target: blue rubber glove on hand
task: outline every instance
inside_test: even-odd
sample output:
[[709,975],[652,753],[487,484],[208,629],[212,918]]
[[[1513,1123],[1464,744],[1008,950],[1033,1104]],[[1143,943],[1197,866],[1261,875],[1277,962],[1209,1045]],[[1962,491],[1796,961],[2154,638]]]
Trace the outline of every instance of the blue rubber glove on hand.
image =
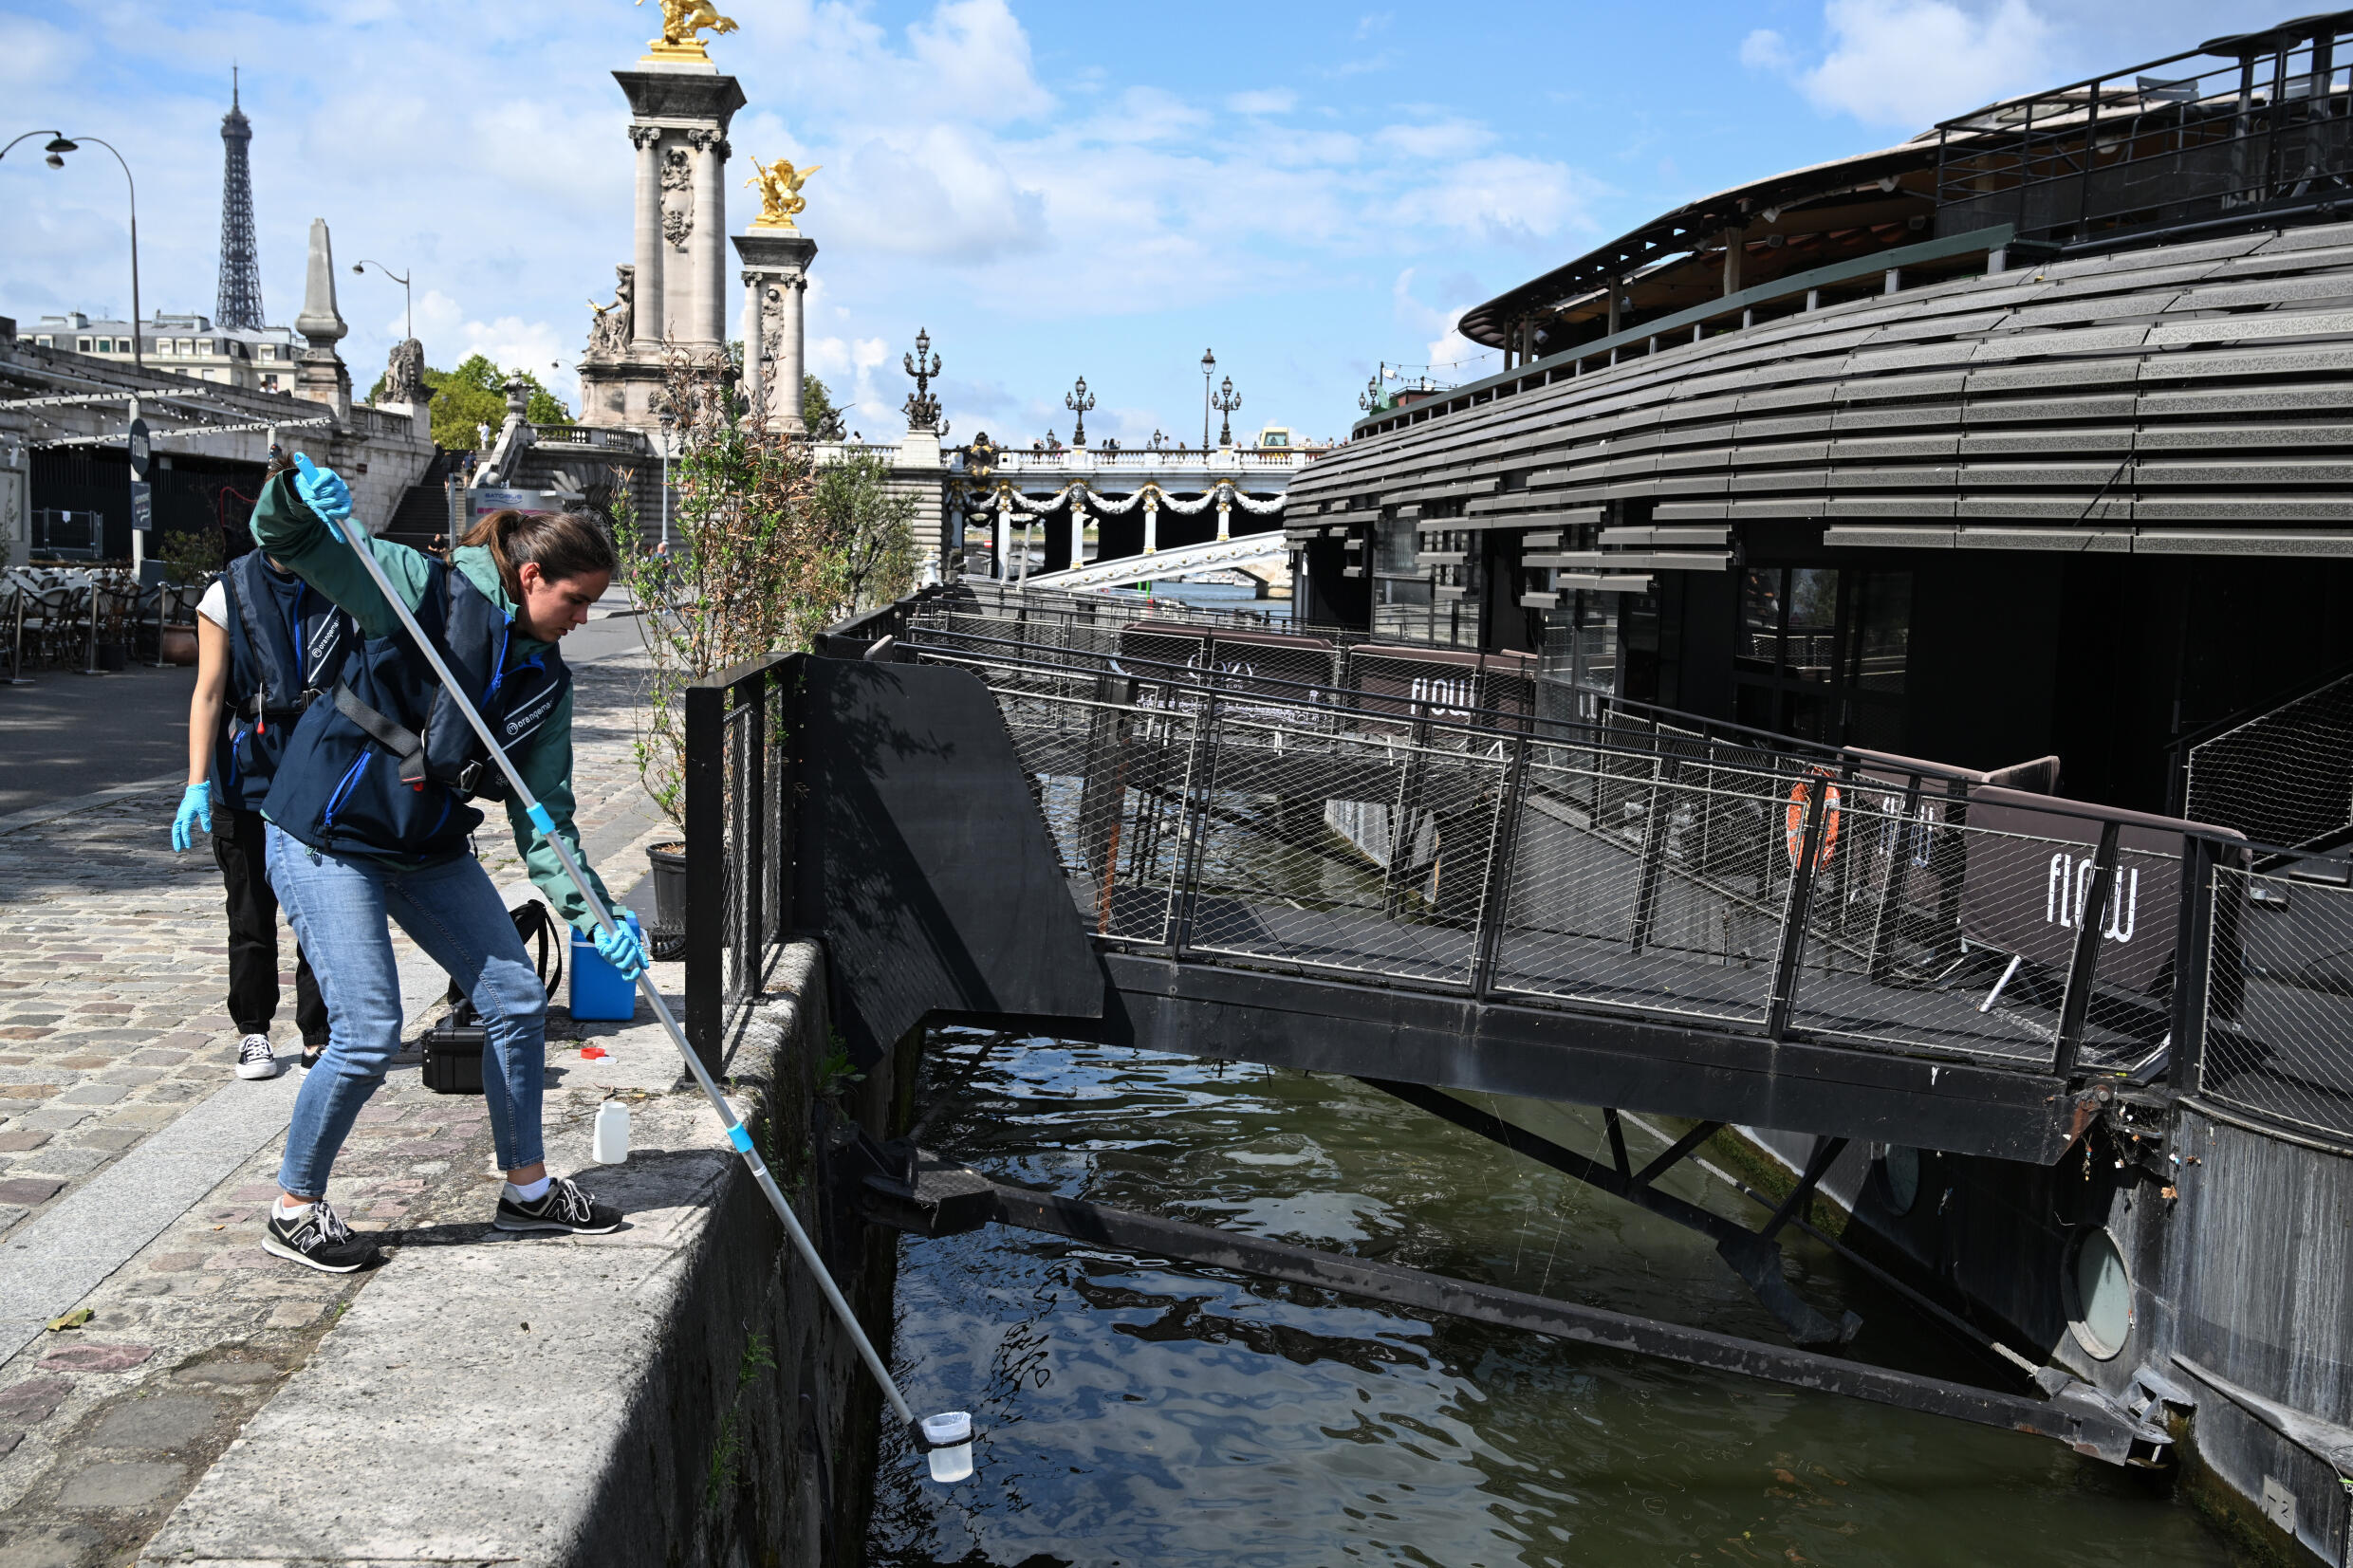
[[212,820],[209,783],[201,782],[187,786],[175,816],[172,828],[172,842],[176,852],[185,852],[191,847],[194,828],[200,825],[207,834],[212,830]]
[[350,517],[352,502],[348,486],[335,470],[317,468],[306,454],[297,453],[294,458],[296,471],[294,487],[299,496],[321,519],[335,541],[342,543],[344,537],[338,525]]
[[626,980],[634,983],[645,970],[647,960],[642,946],[631,928],[632,913],[624,908],[616,908],[613,913],[618,929],[608,932],[601,927],[592,934],[596,951]]

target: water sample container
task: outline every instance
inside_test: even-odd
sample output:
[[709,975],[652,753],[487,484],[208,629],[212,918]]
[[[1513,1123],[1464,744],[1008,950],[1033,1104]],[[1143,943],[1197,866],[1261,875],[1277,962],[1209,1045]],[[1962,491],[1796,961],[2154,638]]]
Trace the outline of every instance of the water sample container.
[[969,1412],[950,1411],[922,1418],[920,1425],[925,1441],[932,1446],[927,1452],[932,1480],[944,1484],[960,1481],[973,1475],[974,1469],[971,1450],[972,1420]]
[[607,1099],[602,1104],[594,1121],[592,1138],[592,1159],[598,1163],[609,1165],[623,1164],[628,1157],[630,1137],[628,1110],[619,1099]]
[[[592,939],[573,932],[571,945],[570,1010],[574,1020],[627,1022],[634,1018],[637,1003],[636,984],[623,978],[596,950]],[[638,918],[633,913],[625,923],[643,945],[643,933]]]

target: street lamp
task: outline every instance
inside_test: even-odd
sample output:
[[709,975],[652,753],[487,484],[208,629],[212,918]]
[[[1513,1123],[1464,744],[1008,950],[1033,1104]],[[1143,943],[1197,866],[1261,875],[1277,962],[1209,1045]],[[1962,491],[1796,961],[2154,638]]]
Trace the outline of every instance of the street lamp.
[[657,414],[661,432],[661,470],[660,543],[663,555],[667,558],[669,542],[669,498],[668,470],[672,432],[676,422],[675,414],[666,407]]
[[404,307],[406,325],[404,339],[414,339],[413,321],[413,298],[410,288],[411,277],[394,272],[381,263],[363,260],[353,264],[351,270],[356,274],[362,274],[367,267],[373,266],[386,277],[401,285],[404,290]]
[[1065,408],[1071,410],[1076,416],[1072,444],[1074,449],[1083,450],[1085,446],[1084,424],[1084,414],[1096,407],[1096,399],[1088,391],[1084,378],[1080,376],[1071,394],[1066,394],[1065,398]]
[[[143,369],[143,335],[138,261],[135,181],[120,152],[109,143],[98,138],[85,136],[78,141],[53,130],[46,133],[51,138],[45,146],[45,161],[51,169],[64,169],[64,155],[80,150],[80,141],[92,142],[104,148],[115,157],[124,173],[129,195],[129,229],[133,300],[132,327],[134,365]],[[34,131],[20,135],[0,151],[0,158],[21,141],[45,133]]]
[[1214,373],[1216,361],[1212,351],[1206,348],[1200,363],[1204,376],[1204,407],[1203,450],[1207,451],[1209,447],[1209,420],[1211,395],[1211,378]]
[[1230,377],[1223,378],[1218,395],[1213,399],[1213,403],[1226,417],[1221,420],[1219,445],[1221,449],[1232,445],[1229,415],[1242,406],[1242,398],[1233,389]]

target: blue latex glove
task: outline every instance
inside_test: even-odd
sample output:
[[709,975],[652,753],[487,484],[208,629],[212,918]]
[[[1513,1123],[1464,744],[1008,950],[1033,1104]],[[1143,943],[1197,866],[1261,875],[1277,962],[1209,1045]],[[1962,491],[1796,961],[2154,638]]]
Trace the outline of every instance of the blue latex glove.
[[194,827],[199,826],[208,833],[212,830],[212,820],[209,783],[200,782],[187,786],[175,816],[172,828],[172,842],[176,852],[185,852],[191,847]]
[[610,932],[600,927],[593,933],[592,939],[597,951],[626,980],[634,983],[645,969],[647,961],[643,949],[633,929],[635,916],[626,908],[616,908],[613,913],[618,928]]
[[306,454],[297,453],[294,458],[296,470],[294,487],[299,496],[321,519],[333,538],[341,544],[344,537],[338,525],[350,516],[352,504],[348,486],[335,470],[317,468]]

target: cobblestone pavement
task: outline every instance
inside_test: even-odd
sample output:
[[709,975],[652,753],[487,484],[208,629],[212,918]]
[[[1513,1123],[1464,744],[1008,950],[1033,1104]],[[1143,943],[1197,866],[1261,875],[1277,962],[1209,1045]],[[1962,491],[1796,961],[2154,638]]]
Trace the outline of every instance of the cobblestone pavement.
[[[89,1178],[202,1098],[232,1081],[238,1036],[226,1016],[227,955],[220,875],[206,845],[175,856],[168,839],[176,794],[159,790],[0,836],[0,1244],[31,1213]],[[610,657],[576,670],[575,784],[580,829],[591,846],[651,820],[631,755],[635,696],[642,677],[642,659]],[[496,806],[477,838],[485,867],[501,887],[520,879],[523,866]],[[300,1050],[292,1020],[292,937],[281,919],[282,1001],[272,1036],[281,1053]],[[600,871],[622,896],[644,868],[607,856]],[[405,967],[425,962],[397,928],[394,944]]]
[[[268,1257],[257,1242],[283,1140],[274,1135],[81,1301],[53,1304],[92,1314],[76,1328],[43,1334],[0,1366],[0,1568],[69,1568],[127,1561],[239,1429],[365,1288],[368,1276],[325,1277]],[[0,835],[0,1274],[28,1222],[210,1095],[233,1092],[234,1032],[221,1013],[226,979],[219,876],[208,853],[174,857],[167,839],[173,794],[160,791]],[[328,1192],[356,1227],[383,1230],[400,1245],[482,1242],[497,1178],[482,1099],[425,1092],[409,1055],[361,1116]],[[617,894],[625,894],[645,866],[640,845],[659,838],[629,755],[642,659],[618,655],[576,668],[575,786],[584,839]],[[666,1097],[676,1077],[670,1045],[649,1025],[578,1024],[560,1007],[550,1019],[547,1130],[551,1161],[562,1171],[585,1164],[588,1119],[611,1085]],[[479,844],[494,882],[518,882],[521,863],[496,818]],[[290,972],[274,1039],[293,1050]],[[683,974],[667,964],[656,971],[675,998]],[[424,962],[395,933],[404,965]]]

